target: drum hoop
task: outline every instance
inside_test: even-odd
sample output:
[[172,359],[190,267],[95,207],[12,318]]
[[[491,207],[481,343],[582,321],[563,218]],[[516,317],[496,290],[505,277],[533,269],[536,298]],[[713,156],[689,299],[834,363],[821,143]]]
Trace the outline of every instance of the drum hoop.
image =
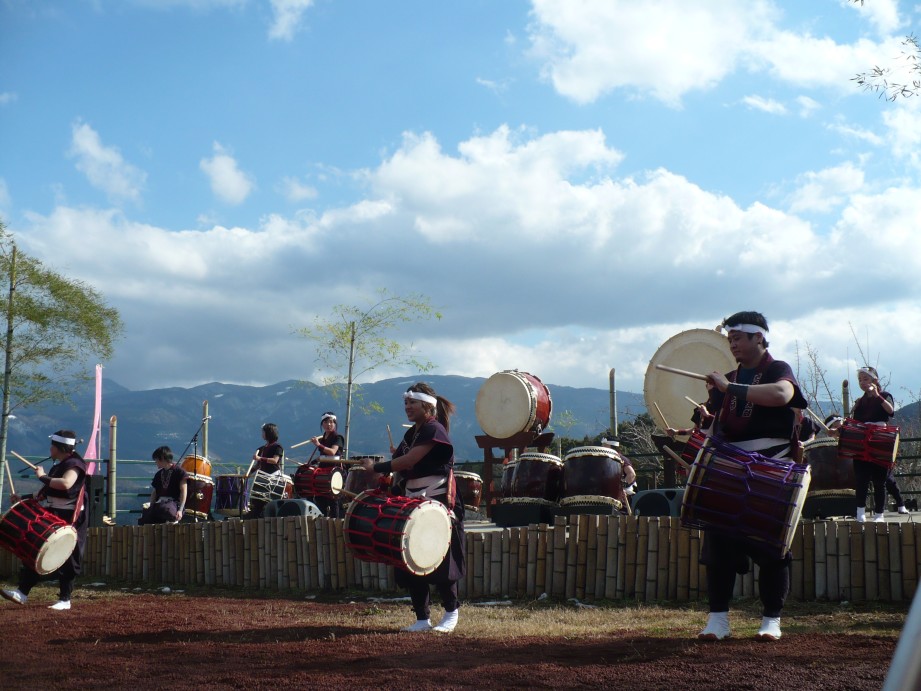
[[818,438],[805,442],[803,447],[805,452],[811,448],[834,447],[838,447],[838,440],[831,437],[824,437],[822,438]]
[[620,454],[616,451],[607,447],[595,446],[586,446],[584,447],[577,447],[569,450],[565,455],[563,461],[567,460],[571,457],[592,456],[605,456],[614,460],[620,461]]
[[476,480],[482,482],[482,477],[475,473],[467,471],[454,471],[455,478],[464,478]]
[[497,503],[506,504],[528,504],[544,506],[550,506],[555,507],[559,505],[555,502],[539,498],[525,497],[505,497],[497,499]]
[[525,452],[519,455],[518,463],[527,460],[531,460],[548,462],[555,465],[563,465],[563,461],[557,456],[550,454],[535,452]]
[[[519,383],[526,393],[528,401],[528,413],[526,422],[522,428],[526,431],[532,429],[537,421],[538,396],[533,386],[528,378],[523,376],[518,370],[503,370],[492,375],[485,381],[478,392],[475,408],[477,408],[480,400],[481,395],[490,383],[491,379],[497,382],[502,380],[496,378],[506,374]],[[482,411],[484,415],[486,411]]]
[[559,503],[560,506],[583,505],[596,505],[601,504],[610,506],[614,506],[619,509],[623,506],[621,501],[614,498],[601,495],[577,495],[561,499]]
[[201,482],[204,484],[209,485],[207,484],[213,485],[215,484],[213,479],[209,476],[202,475],[196,474],[189,474],[188,481],[197,482]]

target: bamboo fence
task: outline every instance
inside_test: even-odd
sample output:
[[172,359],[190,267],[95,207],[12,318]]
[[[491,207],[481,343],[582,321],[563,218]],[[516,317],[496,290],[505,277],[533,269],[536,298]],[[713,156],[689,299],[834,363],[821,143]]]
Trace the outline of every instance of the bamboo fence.
[[[705,570],[698,560],[702,536],[699,530],[681,527],[677,517],[558,516],[553,523],[466,532],[467,572],[459,584],[461,598],[535,598],[544,593],[555,598],[584,600],[691,601],[706,600]],[[172,525],[121,526],[89,528],[82,579],[106,579],[135,584],[182,586],[231,586],[249,589],[388,592],[396,589],[392,566],[356,560],[344,544],[343,520],[295,516],[247,521],[230,520]],[[797,527],[793,544],[791,600],[807,601],[826,600],[910,602],[917,586],[921,556],[921,522],[859,523],[852,521],[803,521]],[[757,596],[757,567],[736,581],[736,596]],[[15,578],[20,561],[7,551],[0,551],[0,577]]]

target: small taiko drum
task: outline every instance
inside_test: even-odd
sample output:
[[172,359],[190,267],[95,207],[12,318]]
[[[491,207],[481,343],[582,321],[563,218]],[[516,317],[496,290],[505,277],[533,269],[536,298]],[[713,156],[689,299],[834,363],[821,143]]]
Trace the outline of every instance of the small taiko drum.
[[465,507],[471,511],[478,512],[480,507],[483,482],[481,476],[475,473],[466,471],[455,471],[453,474],[459,495],[462,500]]
[[[347,497],[360,494],[363,492],[378,489],[380,486],[380,481],[383,475],[372,470],[367,470],[361,466],[357,465],[350,466],[346,475],[344,489]],[[383,456],[366,456],[361,458],[369,458],[374,462],[379,462],[384,460]]]
[[511,497],[512,479],[514,475],[515,467],[516,469],[518,461],[510,461],[503,466],[501,478],[500,497]]
[[76,529],[61,518],[42,507],[36,499],[25,499],[14,504],[0,519],[0,546],[19,558],[26,566],[42,576],[53,573],[63,565],[76,547],[78,538]]
[[248,494],[244,475],[232,474],[217,476],[215,480],[215,512],[225,516],[232,517],[240,516],[248,502]]
[[214,493],[214,482],[211,477],[204,475],[190,474],[188,481],[187,497],[184,515],[207,519],[210,515],[212,502]]
[[851,458],[840,456],[838,452],[838,440],[829,437],[813,439],[804,444],[804,461],[811,469],[811,480],[809,490],[809,496],[830,495],[843,495],[854,496],[856,484],[853,462]]
[[341,466],[312,466],[306,464],[299,466],[294,476],[294,489],[297,496],[301,498],[321,497],[328,499],[338,499],[345,483],[345,474]]
[[428,575],[440,566],[448,551],[451,539],[451,519],[445,506],[437,501],[386,495],[378,490],[362,493],[351,502],[345,516],[344,533],[346,545],[358,560],[391,565],[417,575]]
[[623,470],[621,458],[617,452],[610,448],[597,446],[572,448],[564,457],[564,466],[562,478],[561,497],[572,497],[588,495],[609,497],[620,500],[623,498]]
[[553,502],[558,502],[563,471],[563,461],[555,455],[536,452],[525,452],[520,454],[511,479],[511,486],[510,497],[521,498],[537,498]]
[[487,435],[500,439],[506,439],[519,433],[529,431],[540,432],[548,426],[551,417],[552,403],[549,390],[537,376],[516,370],[508,370],[494,374],[485,381],[478,392],[475,404],[475,414],[481,427]]
[[183,458],[180,465],[185,470],[191,475],[197,475],[209,477],[212,475],[212,464],[208,459],[202,456],[194,455],[188,455]]
[[710,443],[692,467],[684,494],[681,511],[681,522],[686,527],[710,529],[756,544],[766,553],[779,558],[789,552],[810,484],[810,468],[790,461],[772,459],[754,452],[748,452],[711,436]]
[[269,473],[259,470],[254,473],[249,495],[251,502],[267,503],[271,501],[289,498],[293,498],[294,488],[292,478],[280,472]]
[[694,429],[686,442],[681,454],[681,458],[689,465],[693,465],[697,457],[699,452],[703,446],[708,436],[699,430]]
[[895,464],[898,452],[900,436],[900,427],[868,423],[864,423],[848,418],[844,422],[839,430],[838,447],[839,456],[855,460],[873,463],[891,469]]

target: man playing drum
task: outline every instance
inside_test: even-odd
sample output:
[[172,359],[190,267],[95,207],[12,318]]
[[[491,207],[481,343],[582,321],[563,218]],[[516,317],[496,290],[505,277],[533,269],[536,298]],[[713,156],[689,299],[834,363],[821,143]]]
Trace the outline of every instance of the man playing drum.
[[[38,499],[45,500],[49,511],[69,523],[73,523],[77,531],[77,543],[72,553],[60,568],[54,572],[59,581],[59,601],[49,607],[55,610],[71,610],[71,598],[76,577],[80,573],[88,526],[87,513],[84,506],[78,519],[74,522],[74,514],[85,483],[86,464],[80,455],[75,451],[76,435],[72,430],[60,430],[51,435],[50,457],[55,463],[47,473],[40,465],[36,467],[35,474],[43,486],[36,495]],[[0,590],[2,597],[18,604],[25,604],[30,591],[41,579],[35,570],[22,566],[18,588],[13,590]],[[10,501],[18,502],[21,498],[13,494]]]
[[[727,329],[730,350],[739,365],[735,371],[724,374],[714,371],[707,376],[713,387],[706,407],[716,415],[715,433],[724,440],[746,451],[778,459],[789,459],[794,438],[794,408],[804,408],[808,405],[788,364],[774,359],[767,351],[767,320],[759,312],[739,312],[725,319],[721,325]],[[773,641],[781,638],[780,617],[790,587],[792,559],[789,552],[781,558],[767,554],[757,543],[708,530],[700,561],[706,565],[709,608],[708,623],[698,637],[705,640],[721,640],[730,637],[728,613],[737,573],[748,573],[750,557],[760,566],[759,591],[763,607],[762,625],[756,635],[757,640]]]
[[181,521],[187,498],[189,475],[187,471],[173,462],[174,458],[172,451],[168,446],[160,446],[153,452],[152,458],[156,463],[158,470],[151,483],[152,488],[149,507],[144,510],[138,521],[139,525]]

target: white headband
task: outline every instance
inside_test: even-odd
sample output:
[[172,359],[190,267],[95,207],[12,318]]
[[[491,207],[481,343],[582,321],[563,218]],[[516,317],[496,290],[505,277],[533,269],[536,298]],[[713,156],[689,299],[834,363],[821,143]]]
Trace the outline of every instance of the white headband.
[[856,371],[859,373],[864,373],[874,379],[878,379],[878,376],[868,367],[861,367]]
[[337,421],[337,417],[333,414],[329,413],[325,414],[321,417],[321,424],[327,420],[331,420],[335,422]]
[[49,438],[53,441],[72,446],[76,445],[76,439],[58,436],[57,434],[52,434]]
[[728,332],[737,331],[750,334],[760,333],[764,339],[766,336],[766,330],[759,326],[751,324],[737,324],[739,325],[728,326],[726,327]]
[[404,399],[412,399],[417,400],[431,404],[437,408],[437,398],[426,393],[413,391],[408,391],[403,394]]

